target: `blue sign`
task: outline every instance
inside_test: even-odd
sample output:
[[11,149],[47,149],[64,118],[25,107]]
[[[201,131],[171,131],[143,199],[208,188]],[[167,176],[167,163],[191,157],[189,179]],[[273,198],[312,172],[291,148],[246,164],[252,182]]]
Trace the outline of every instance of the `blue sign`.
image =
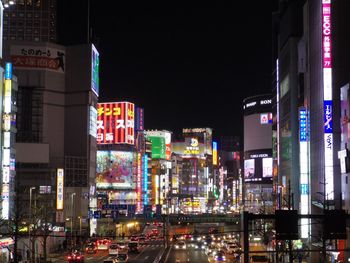
[[142,168],[143,174],[143,190],[144,194],[143,198],[144,202],[143,201],[144,205],[147,205],[148,203],[148,156],[146,153],[143,157],[143,170]]
[[300,187],[301,187],[300,192],[301,190],[301,195],[308,195],[309,193],[309,188],[308,184],[301,184]]
[[217,151],[217,142],[213,141],[212,144],[214,145],[212,147],[214,148],[212,149]]
[[6,63],[5,68],[5,79],[12,79],[12,63]]
[[324,103],[324,133],[333,133],[332,128],[332,101],[328,100],[325,100]]
[[300,142],[304,142],[308,141],[307,123],[307,112],[305,108],[300,108],[299,113],[299,136]]
[[101,211],[94,211],[94,218],[96,219],[100,219],[101,217]]

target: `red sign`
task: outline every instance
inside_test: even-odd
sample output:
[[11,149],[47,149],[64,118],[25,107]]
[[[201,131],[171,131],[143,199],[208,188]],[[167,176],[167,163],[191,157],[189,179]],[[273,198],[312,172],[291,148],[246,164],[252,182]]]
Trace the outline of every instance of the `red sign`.
[[135,107],[133,103],[125,102],[114,102],[110,103],[99,103],[97,111],[97,144],[134,144],[134,111]]

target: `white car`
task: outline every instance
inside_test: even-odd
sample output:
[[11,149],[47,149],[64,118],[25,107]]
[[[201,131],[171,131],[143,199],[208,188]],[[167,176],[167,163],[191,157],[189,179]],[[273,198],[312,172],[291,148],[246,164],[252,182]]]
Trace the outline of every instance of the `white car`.
[[180,241],[175,244],[175,249],[186,249],[186,247],[187,247],[185,242],[184,241]]

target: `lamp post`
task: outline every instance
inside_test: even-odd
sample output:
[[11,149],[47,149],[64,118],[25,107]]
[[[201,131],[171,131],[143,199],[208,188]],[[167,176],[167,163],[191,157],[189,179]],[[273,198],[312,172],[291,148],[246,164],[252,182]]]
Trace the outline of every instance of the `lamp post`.
[[[30,203],[29,206],[29,225],[28,230],[29,244],[28,244],[31,249],[35,248],[34,247],[34,245],[30,246],[31,242],[31,229],[32,217],[32,213],[31,209],[32,205],[32,190],[35,190],[35,187],[30,187],[29,192]],[[31,252],[32,256],[34,256],[34,251]]]
[[71,248],[73,248],[73,228],[74,212],[74,197],[76,193],[72,193],[71,196],[71,205],[72,209],[71,218]]
[[78,216],[79,222],[79,235],[80,245],[82,242],[82,217],[80,216]]

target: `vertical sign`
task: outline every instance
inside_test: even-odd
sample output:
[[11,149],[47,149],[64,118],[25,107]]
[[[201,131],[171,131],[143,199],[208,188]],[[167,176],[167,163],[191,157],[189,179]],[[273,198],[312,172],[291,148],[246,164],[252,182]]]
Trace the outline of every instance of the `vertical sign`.
[[135,125],[137,127],[135,127],[137,131],[143,131],[144,129],[144,109],[142,108],[138,108],[137,106],[136,110],[136,114]]
[[325,194],[327,200],[334,200],[333,165],[333,141],[332,118],[332,72],[331,31],[331,0],[322,0],[322,52],[323,74],[323,82],[324,104],[324,111],[323,115],[324,119],[324,143],[325,177]]
[[136,211],[137,213],[141,213],[141,204],[142,186],[141,178],[142,176],[142,166],[141,153],[138,153],[137,156],[137,165],[136,190]]
[[11,149],[11,121],[13,117],[11,113],[12,107],[12,63],[6,63],[5,70],[4,83],[3,106],[3,121],[2,125],[3,135],[2,161],[2,210],[1,214],[3,219],[9,219],[9,207],[10,185],[10,171]]
[[57,171],[57,177],[56,202],[56,209],[59,210],[63,210],[64,194],[64,169],[60,168],[58,168]]
[[99,54],[97,50],[94,45],[92,45],[91,60],[91,90],[95,93],[98,98],[99,95]]
[[[300,160],[300,214],[309,214],[309,168],[308,145],[308,114],[306,108],[302,107],[299,110],[299,136],[300,152],[299,156]],[[301,237],[306,239],[309,235],[309,220],[304,217],[301,221]]]
[[148,156],[146,153],[143,157],[143,170],[142,168],[143,176],[143,190],[144,194],[143,201],[144,205],[148,205]]
[[213,157],[212,155],[213,161],[213,165],[217,165],[218,164],[217,159],[218,155],[217,157],[217,142],[213,141],[212,144],[213,144],[212,148],[213,146]]
[[135,107],[133,103],[125,102],[114,102],[110,103],[99,103],[97,111],[97,144],[129,144],[134,145],[134,120],[134,109]]

